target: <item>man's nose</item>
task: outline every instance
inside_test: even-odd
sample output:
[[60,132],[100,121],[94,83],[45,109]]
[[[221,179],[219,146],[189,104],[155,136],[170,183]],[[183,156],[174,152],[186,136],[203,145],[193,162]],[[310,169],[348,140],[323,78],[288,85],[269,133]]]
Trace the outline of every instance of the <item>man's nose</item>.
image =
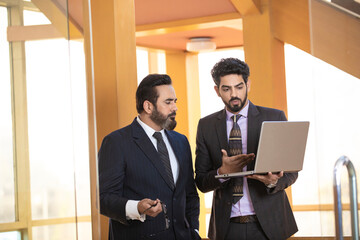
[[231,97],[237,97],[235,89],[231,89],[230,92]]
[[172,110],[176,112],[178,109],[176,103],[174,103],[173,106]]

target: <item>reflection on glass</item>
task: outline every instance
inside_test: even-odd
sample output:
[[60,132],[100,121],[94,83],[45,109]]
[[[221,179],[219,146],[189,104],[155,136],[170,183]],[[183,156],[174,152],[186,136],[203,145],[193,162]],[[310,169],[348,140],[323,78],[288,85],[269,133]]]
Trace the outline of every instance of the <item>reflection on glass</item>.
[[26,10],[23,11],[24,24],[25,26],[30,25],[36,25],[51,24],[51,22],[47,19],[45,15],[38,12]]
[[26,66],[28,117],[29,150],[32,215],[33,220],[40,219],[72,217],[76,215],[90,215],[90,196],[88,142],[86,88],[83,43],[79,41],[75,42],[58,39],[26,42]]
[[20,232],[15,232],[16,231],[12,232],[4,232],[0,233],[0,240],[21,240],[21,236]]
[[75,163],[77,213],[78,216],[91,216],[90,188],[89,150],[88,147],[88,128],[86,87],[85,64],[84,46],[82,41],[69,41],[70,53],[70,73],[72,97],[72,113],[74,148],[73,148]]
[[9,53],[9,44],[6,39],[6,31],[8,22],[7,19],[7,9],[3,7],[0,7],[0,83],[0,111],[1,115],[0,120],[0,194],[0,223],[11,222],[15,222],[15,202],[14,179],[14,174],[13,137],[12,111],[11,94],[10,72]]
[[[288,45],[285,50],[288,106],[288,114],[289,120],[310,120],[310,129],[303,169],[299,174],[299,178],[292,188],[293,200],[293,205],[333,204],[333,170],[336,160],[342,155],[347,155],[358,172],[360,168],[360,153],[358,149],[360,142],[360,127],[358,123],[360,112],[355,110],[352,104],[360,102],[360,80],[324,62]],[[320,222],[309,227],[307,226],[318,219],[307,217],[313,221],[304,221],[303,216],[305,212],[295,214],[301,232],[302,236],[310,235],[315,231],[322,234],[317,236],[334,236],[333,212],[322,211],[317,213],[320,217]],[[342,175],[342,204],[349,204],[349,183],[345,169]],[[350,223],[345,231],[346,221],[344,214],[344,234],[349,231]],[[360,181],[358,178],[358,186]]]
[[34,227],[32,229],[32,239],[47,240],[65,240],[63,239],[70,240],[77,240],[76,233],[76,224],[74,223],[71,223],[67,224],[50,225],[46,226]]
[[31,185],[31,195],[32,213],[33,219],[41,219],[67,217],[74,216],[75,212],[73,138],[71,112],[71,92],[68,65],[68,45],[66,40],[49,40],[47,41],[26,42],[27,89],[29,150]]
[[76,240],[91,240],[92,238],[92,234],[91,223],[89,222],[79,222],[78,225],[78,239]]
[[137,48],[136,50],[137,60],[137,73],[138,83],[140,83],[149,73],[149,66],[148,51],[146,50]]

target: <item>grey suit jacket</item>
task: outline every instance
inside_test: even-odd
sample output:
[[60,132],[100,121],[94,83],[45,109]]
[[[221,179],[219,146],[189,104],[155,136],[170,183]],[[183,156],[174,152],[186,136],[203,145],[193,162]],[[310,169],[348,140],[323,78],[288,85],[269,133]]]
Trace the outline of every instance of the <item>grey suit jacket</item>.
[[[179,166],[179,176],[174,190],[172,189],[163,165],[155,148],[143,129],[135,119],[132,124],[109,134],[104,139],[99,154],[99,176],[100,198],[100,212],[110,218],[110,223],[109,239],[115,240],[128,239],[188,240],[193,238],[195,231],[199,226],[198,218],[199,214],[199,200],[194,180],[191,153],[188,141],[185,136],[173,131],[165,131],[176,156]],[[159,199],[167,205],[167,212],[170,222],[170,228],[165,231],[165,220],[163,211],[156,217],[146,216],[145,222],[126,220],[125,206],[128,200],[140,200],[145,198]]]
[[[226,130],[226,114],[225,109],[201,119],[198,125],[195,169],[196,175],[195,180],[198,188],[203,192],[214,191],[213,198],[213,202],[208,237],[213,240],[224,240],[229,223],[232,205],[232,194],[233,178],[223,183],[213,177],[217,174],[217,170],[222,164],[222,157],[221,148],[229,151]],[[267,188],[262,182],[248,178],[248,184],[251,200],[258,219],[262,228],[269,239],[285,239],[289,237],[297,231],[296,223],[286,194],[284,190],[296,181],[298,173],[285,173],[283,177],[279,180],[276,187],[272,189]],[[256,106],[249,101],[248,123],[247,152],[256,154],[261,128],[262,121],[286,121],[285,113],[279,110]],[[248,165],[248,170],[253,170],[255,165],[256,157],[255,160]]]

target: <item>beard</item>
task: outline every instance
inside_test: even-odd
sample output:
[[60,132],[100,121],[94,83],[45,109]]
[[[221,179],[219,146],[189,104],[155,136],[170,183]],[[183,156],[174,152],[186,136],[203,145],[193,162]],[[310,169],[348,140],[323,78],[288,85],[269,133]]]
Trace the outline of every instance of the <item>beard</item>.
[[175,119],[176,113],[177,112],[172,112],[172,113],[166,116],[161,113],[157,110],[157,107],[155,106],[153,111],[150,116],[150,119],[159,126],[167,130],[172,130],[176,127],[177,123]]
[[[227,108],[229,110],[234,113],[236,113],[240,111],[245,105],[247,100],[247,92],[246,90],[246,94],[243,101],[242,99],[235,97],[230,99],[229,102],[227,102],[223,101]],[[231,102],[232,101],[234,100],[237,100],[241,103],[237,105],[232,105]]]

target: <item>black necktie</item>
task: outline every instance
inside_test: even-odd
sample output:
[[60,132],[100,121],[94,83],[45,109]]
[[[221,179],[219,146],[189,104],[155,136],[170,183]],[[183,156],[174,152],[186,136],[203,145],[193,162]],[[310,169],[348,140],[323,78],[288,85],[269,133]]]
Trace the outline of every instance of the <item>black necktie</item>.
[[[240,118],[241,116],[239,113],[238,115],[234,115],[231,117],[233,121],[233,127],[230,132],[229,139],[229,144],[230,156],[239,155],[237,154],[242,154],[242,142],[241,131],[239,126],[237,122]],[[243,177],[238,177],[240,178],[235,178],[234,182],[233,191],[233,205],[237,202],[242,198],[243,194]]]
[[157,141],[157,148],[160,158],[162,161],[164,165],[166,173],[169,179],[172,184],[172,189],[176,188],[175,187],[173,176],[171,168],[169,156],[164,140],[163,140],[161,132],[155,132],[153,135],[154,137]]

